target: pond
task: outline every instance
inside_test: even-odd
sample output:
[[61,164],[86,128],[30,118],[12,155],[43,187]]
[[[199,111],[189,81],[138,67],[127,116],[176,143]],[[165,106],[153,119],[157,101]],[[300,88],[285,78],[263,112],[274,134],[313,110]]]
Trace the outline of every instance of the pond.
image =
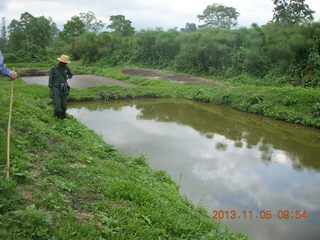
[[[118,80],[117,80],[110,78],[103,77],[95,75],[75,75],[70,79],[68,79],[68,84],[73,88],[84,88],[92,86],[101,85],[110,85],[129,86],[133,86],[133,84]],[[30,77],[20,77],[27,83],[31,83],[43,85],[47,86],[49,77],[47,76],[34,76]]]
[[[82,103],[72,104],[68,112],[101,135],[108,143],[113,145],[122,152],[132,156],[146,153],[152,168],[166,170],[181,188],[181,193],[198,205],[205,207],[210,212],[223,210],[225,217],[222,222],[236,231],[245,232],[254,239],[265,240],[280,240],[284,239],[299,240],[319,240],[320,230],[320,130],[296,125],[209,104],[177,99],[135,100]],[[268,219],[261,219],[269,216],[267,211],[271,211],[272,217]],[[291,215],[287,220],[285,210],[289,211]],[[236,213],[237,217],[231,220],[231,216]],[[226,220],[227,210],[229,216]]]

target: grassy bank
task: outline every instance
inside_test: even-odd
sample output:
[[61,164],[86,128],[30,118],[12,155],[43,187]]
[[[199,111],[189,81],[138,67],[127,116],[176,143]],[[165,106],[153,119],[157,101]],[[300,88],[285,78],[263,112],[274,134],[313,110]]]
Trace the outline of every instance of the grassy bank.
[[152,97],[183,98],[206,102],[230,107],[241,111],[263,115],[275,119],[313,127],[320,128],[320,90],[318,89],[287,86],[278,87],[274,86],[234,85],[227,83],[217,86],[190,83],[184,84],[162,80],[149,79],[140,77],[130,77],[125,75],[121,72],[122,68],[110,68],[106,69],[95,67],[85,67],[76,65],[73,70],[77,73],[91,73],[126,81],[137,85],[134,87],[93,87],[83,90],[73,89],[70,99],[78,101],[85,100],[103,100],[142,97]]
[[[11,180],[4,180],[6,137],[6,123],[8,116],[8,96],[9,82],[5,79],[0,79],[0,108],[1,112],[0,137],[1,148],[0,155],[0,239],[78,239],[244,239],[248,239],[246,235],[233,233],[218,223],[211,220],[205,210],[198,208],[179,195],[179,189],[165,172],[150,169],[144,157],[134,158],[123,155],[104,142],[101,137],[71,117],[62,122],[53,119],[47,87],[24,84],[21,80],[15,81],[13,113],[11,159],[12,157]],[[163,96],[170,86],[169,94],[173,94],[172,86],[179,86],[158,82],[154,87],[148,80],[131,78],[127,81],[139,82],[139,86],[131,88],[117,87],[96,87],[84,90],[72,89],[71,99],[78,100],[91,98],[106,99],[128,96]],[[115,69],[105,74],[118,74]],[[195,90],[191,86],[190,95]]]
[[[223,82],[221,78],[210,77],[214,82],[219,81],[223,84],[218,86],[193,84],[195,83],[184,84],[162,80],[158,80],[124,75],[122,72],[123,67],[106,68],[98,67],[88,67],[82,66],[79,62],[75,62],[71,67],[76,74],[86,74],[90,73],[121,80],[136,84],[136,87],[93,87],[83,90],[73,89],[70,100],[99,100],[129,98],[140,97],[162,97],[183,98],[201,101],[230,107],[242,111],[263,115],[275,119],[313,127],[320,128],[320,92],[319,88],[309,88],[295,87],[276,83],[275,80],[258,79],[244,76],[240,76],[236,78],[225,79]],[[34,67],[42,71],[50,67],[52,63],[23,63],[15,65],[18,67]]]

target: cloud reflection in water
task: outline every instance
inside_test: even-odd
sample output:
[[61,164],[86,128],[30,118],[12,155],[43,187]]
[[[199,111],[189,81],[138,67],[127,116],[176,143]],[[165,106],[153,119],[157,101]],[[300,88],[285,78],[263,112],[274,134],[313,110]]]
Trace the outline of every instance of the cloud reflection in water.
[[116,102],[97,106],[93,104],[79,109],[72,109],[68,111],[89,127],[102,134],[106,141],[127,154],[134,155],[145,153],[150,159],[151,166],[156,169],[165,169],[180,186],[183,193],[197,204],[201,203],[211,211],[215,209],[222,210],[264,210],[302,210],[306,209],[311,217],[305,221],[299,220],[292,220],[282,221],[274,219],[266,221],[226,221],[234,230],[246,232],[254,238],[263,240],[272,239],[313,239],[320,234],[318,226],[320,222],[316,214],[320,212],[320,163],[316,160],[320,153],[320,131],[268,119],[253,115],[215,106],[185,101],[157,100],[142,100],[144,101]]

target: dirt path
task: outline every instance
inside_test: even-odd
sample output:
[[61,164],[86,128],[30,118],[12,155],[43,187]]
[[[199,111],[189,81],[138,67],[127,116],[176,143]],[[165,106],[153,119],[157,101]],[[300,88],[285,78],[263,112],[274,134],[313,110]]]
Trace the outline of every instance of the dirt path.
[[221,83],[213,82],[207,79],[188,75],[172,74],[166,74],[161,71],[162,70],[144,69],[137,68],[133,69],[124,69],[122,72],[127,75],[145,77],[155,79],[161,79],[174,81],[181,82],[187,82],[204,84],[217,85],[221,85]]

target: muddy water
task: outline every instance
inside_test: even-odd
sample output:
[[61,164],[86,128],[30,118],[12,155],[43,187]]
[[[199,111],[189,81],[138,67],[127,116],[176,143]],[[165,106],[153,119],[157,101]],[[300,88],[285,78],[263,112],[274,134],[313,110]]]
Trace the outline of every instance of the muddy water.
[[[174,181],[181,186],[181,192],[195,203],[205,207],[211,212],[215,210],[235,210],[237,215],[236,219],[223,219],[223,223],[230,226],[234,231],[240,231],[249,234],[252,238],[262,240],[315,240],[320,238],[320,131],[315,129],[295,125],[212,105],[182,100],[171,100],[161,99],[153,100],[119,101],[103,103],[90,103],[70,106],[69,112],[89,127],[102,134],[105,140],[126,154],[136,156],[141,153],[147,154],[150,160],[150,165],[155,169],[164,169],[171,175]],[[286,219],[277,219],[277,212],[289,209],[292,218]],[[307,211],[307,218],[294,219],[296,211]],[[272,214],[271,219],[261,219],[264,215],[262,211],[270,210]],[[233,215],[229,211],[229,218]],[[279,212],[281,218],[283,212]]]
[[[126,86],[130,86],[134,85],[123,81],[117,80],[111,78],[107,78],[95,75],[75,75],[70,79],[68,79],[68,82],[71,88],[84,88],[92,86],[101,85],[114,85]],[[22,77],[23,80],[28,83],[33,83],[43,85],[48,85],[48,76],[35,76],[31,77]]]

